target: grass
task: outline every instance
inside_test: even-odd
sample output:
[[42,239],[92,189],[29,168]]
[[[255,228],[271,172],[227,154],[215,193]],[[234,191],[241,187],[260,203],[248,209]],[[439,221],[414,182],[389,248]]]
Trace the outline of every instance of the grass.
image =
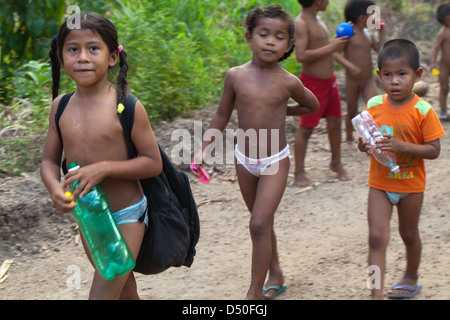
[[[216,103],[221,95],[224,74],[230,67],[244,63],[250,59],[251,53],[244,39],[243,21],[250,10],[256,7],[275,3],[269,0],[169,0],[165,1],[149,0],[114,0],[115,6],[106,13],[119,30],[119,40],[130,55],[129,82],[134,94],[140,98],[146,108],[152,122],[157,122],[162,119],[167,120],[186,115],[193,109]],[[8,96],[15,97],[9,105],[0,105],[0,172],[12,175],[35,169],[39,162],[47,129],[51,98],[50,93],[50,67],[47,59],[28,61],[18,68],[11,79],[3,78],[0,91],[8,91]],[[391,37],[406,37],[412,40],[427,40],[431,43],[440,27],[435,18],[436,1],[429,2],[414,0],[378,0],[377,4],[382,8],[382,16],[386,19]],[[343,21],[343,10],[346,0],[330,1],[327,11],[320,14],[332,34],[336,26]],[[278,2],[295,17],[301,8],[296,0],[279,0]],[[293,55],[282,63],[283,67],[295,74],[299,74],[301,67]],[[74,83],[63,74],[60,93],[74,90]],[[97,0],[91,3],[98,5],[101,1]],[[91,2],[86,1],[86,10]]]

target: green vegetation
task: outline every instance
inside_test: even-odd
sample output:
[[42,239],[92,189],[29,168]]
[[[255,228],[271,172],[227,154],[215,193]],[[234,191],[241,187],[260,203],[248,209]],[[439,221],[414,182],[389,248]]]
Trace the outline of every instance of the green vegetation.
[[[95,11],[105,15],[113,21],[119,32],[120,42],[128,53],[130,58],[129,83],[133,93],[139,97],[148,111],[151,121],[170,120],[179,116],[187,116],[190,111],[203,106],[217,103],[221,93],[224,74],[229,67],[245,63],[252,57],[245,41],[242,23],[249,11],[254,8],[278,2],[295,17],[301,8],[296,0],[223,0],[219,1],[207,0],[83,0],[76,3],[84,11]],[[0,13],[0,63],[0,172],[12,174],[35,169],[38,164],[48,123],[48,114],[51,101],[51,77],[50,66],[47,56],[51,38],[57,33],[59,25],[73,13],[66,10],[73,1],[59,0],[36,1],[32,0],[5,0]],[[377,1],[385,14],[395,21],[395,36],[411,33],[413,40],[434,38],[435,31],[439,28],[434,18],[434,7],[424,1],[392,0]],[[336,25],[343,21],[343,8],[346,0],[331,1],[327,11],[321,15],[332,34]],[[293,55],[281,64],[289,71],[295,74],[300,72],[301,67]],[[75,89],[74,83],[64,75],[60,91],[64,93]],[[434,28],[424,28],[425,24]],[[401,16],[392,14],[402,12]]]

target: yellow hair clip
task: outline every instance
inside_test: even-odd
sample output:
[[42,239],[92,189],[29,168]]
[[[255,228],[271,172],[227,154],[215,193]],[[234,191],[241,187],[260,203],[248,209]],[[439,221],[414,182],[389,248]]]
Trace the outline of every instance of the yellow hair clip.
[[120,114],[122,114],[122,112],[123,112],[125,108],[123,104],[121,103],[118,104],[117,112]]

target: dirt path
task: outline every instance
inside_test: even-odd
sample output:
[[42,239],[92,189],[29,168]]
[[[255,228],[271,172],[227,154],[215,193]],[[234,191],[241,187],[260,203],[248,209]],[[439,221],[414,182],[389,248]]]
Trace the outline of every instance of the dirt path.
[[[370,291],[366,288],[367,272],[367,223],[366,219],[368,162],[367,156],[358,152],[344,151],[343,161],[353,180],[341,183],[328,168],[329,151],[324,122],[312,137],[307,160],[309,175],[318,185],[306,190],[292,186],[292,175],[276,217],[276,229],[279,246],[279,254],[288,288],[278,299],[367,299]],[[93,270],[86,259],[71,215],[62,215],[55,212],[37,171],[23,176],[0,179],[0,264],[9,259],[13,260],[5,281],[0,284],[0,299],[87,299]],[[248,214],[238,187],[233,166],[217,166],[210,186],[204,186],[192,178],[192,188],[198,203],[202,229],[193,268],[174,268],[155,276],[137,276],[139,292],[142,299],[240,299],[246,295],[250,277],[251,244],[248,229]],[[450,189],[450,142],[448,136],[441,140],[442,150],[439,159],[426,162],[428,183],[420,224],[423,247],[422,261],[420,271],[423,290],[415,299],[450,300],[450,203],[448,196]],[[397,231],[397,219],[394,211],[391,227],[392,231],[387,263],[386,288],[401,277],[405,265],[403,245]],[[175,128],[193,129],[192,119],[179,119],[172,123],[159,125],[155,131],[161,143],[170,144],[170,132]],[[290,118],[286,126],[292,152],[294,135],[297,129],[297,119]],[[209,107],[198,113],[194,118],[208,123],[216,107]],[[437,109],[437,83],[432,83],[428,99]],[[450,134],[450,121],[443,128]],[[235,119],[230,122],[231,128],[236,123]]]

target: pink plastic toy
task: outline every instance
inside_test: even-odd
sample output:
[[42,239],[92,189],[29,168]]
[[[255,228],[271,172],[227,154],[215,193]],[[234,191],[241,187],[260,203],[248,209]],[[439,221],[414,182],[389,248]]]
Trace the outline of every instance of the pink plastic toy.
[[209,184],[209,183],[211,179],[207,172],[199,165],[197,165],[194,163],[192,163],[190,167],[191,170],[195,173],[196,173],[201,183],[206,184],[204,185]]

